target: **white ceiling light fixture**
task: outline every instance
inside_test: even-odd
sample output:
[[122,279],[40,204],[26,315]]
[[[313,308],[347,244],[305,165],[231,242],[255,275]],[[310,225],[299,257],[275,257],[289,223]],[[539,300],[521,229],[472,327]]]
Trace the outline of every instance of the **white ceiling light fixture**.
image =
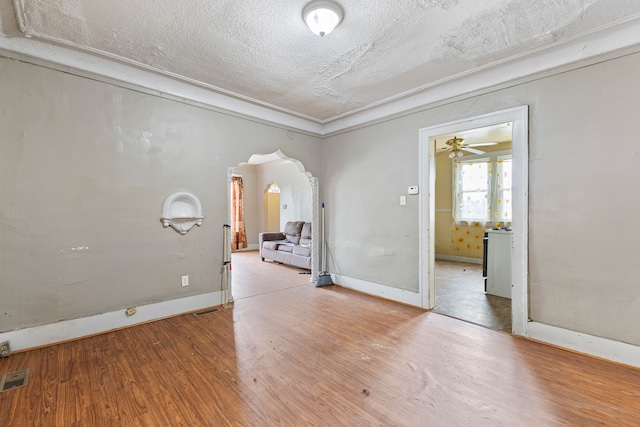
[[342,10],[338,4],[330,1],[312,1],[303,9],[303,18],[309,28],[313,33],[322,37],[332,32],[342,20],[343,16]]

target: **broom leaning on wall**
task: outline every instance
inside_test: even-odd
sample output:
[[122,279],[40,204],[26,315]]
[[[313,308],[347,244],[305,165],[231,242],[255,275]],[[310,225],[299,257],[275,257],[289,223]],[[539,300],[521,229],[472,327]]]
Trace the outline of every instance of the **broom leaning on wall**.
[[325,205],[323,201],[322,206],[322,266],[322,270],[319,274],[315,286],[317,287],[333,285],[334,284],[329,273],[326,270],[326,252],[325,229]]

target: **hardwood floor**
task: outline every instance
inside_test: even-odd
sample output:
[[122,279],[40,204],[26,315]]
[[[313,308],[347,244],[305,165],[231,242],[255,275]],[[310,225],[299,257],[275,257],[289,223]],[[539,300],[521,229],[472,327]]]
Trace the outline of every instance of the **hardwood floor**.
[[504,298],[484,293],[484,282],[482,276],[482,265],[469,263],[440,260],[435,260],[436,305],[432,311],[504,332],[512,333],[511,299]]
[[232,293],[234,300],[285,289],[296,286],[307,285],[310,283],[310,274],[301,274],[309,271],[294,267],[275,263],[271,260],[262,261],[258,250],[250,250],[248,251],[241,251],[232,253]]
[[416,309],[333,286],[317,288],[305,283],[238,299],[229,308],[198,317],[188,314],[80,340],[16,354],[0,361],[0,374],[31,368],[29,385],[0,394],[0,426],[470,426],[640,425],[640,371],[517,338],[445,316]]

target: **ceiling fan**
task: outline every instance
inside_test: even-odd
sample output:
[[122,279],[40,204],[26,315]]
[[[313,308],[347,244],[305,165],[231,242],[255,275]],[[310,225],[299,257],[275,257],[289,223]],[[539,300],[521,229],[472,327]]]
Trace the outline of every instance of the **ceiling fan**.
[[469,144],[464,142],[464,139],[455,137],[448,140],[444,143],[448,146],[443,148],[439,154],[443,154],[445,152],[450,151],[449,156],[451,158],[457,157],[461,157],[464,155],[463,151],[475,154],[485,154],[485,152],[471,147],[494,145],[498,144],[495,142],[489,142]]

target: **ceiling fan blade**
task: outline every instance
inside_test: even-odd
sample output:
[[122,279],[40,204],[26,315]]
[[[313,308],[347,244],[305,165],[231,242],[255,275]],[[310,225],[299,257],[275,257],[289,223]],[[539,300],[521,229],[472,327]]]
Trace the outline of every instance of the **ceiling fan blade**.
[[486,146],[499,145],[499,143],[494,141],[490,141],[492,142],[471,143],[466,145],[468,147],[475,147]]
[[468,152],[476,154],[485,154],[485,152],[483,151],[472,148],[466,147],[462,147],[461,149]]

